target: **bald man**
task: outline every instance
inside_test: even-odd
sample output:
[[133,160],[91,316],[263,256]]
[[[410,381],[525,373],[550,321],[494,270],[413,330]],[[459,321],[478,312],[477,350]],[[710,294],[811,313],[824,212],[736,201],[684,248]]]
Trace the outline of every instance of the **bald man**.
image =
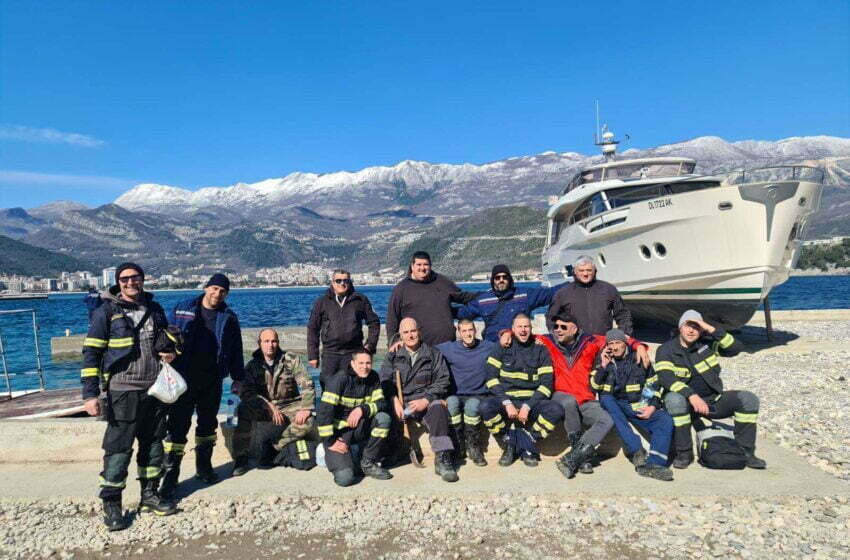
[[[400,421],[411,418],[422,423],[428,431],[430,444],[435,454],[435,472],[446,482],[456,482],[458,478],[451,456],[454,448],[449,432],[449,416],[445,400],[450,386],[450,372],[446,361],[439,350],[423,342],[418,322],[410,317],[400,320],[399,329],[401,348],[388,352],[383,362],[380,374],[387,396],[392,395],[394,417]],[[397,399],[395,387],[395,372],[400,374],[403,400]]]
[[238,423],[233,436],[233,449],[235,461],[233,476],[243,475],[249,468],[249,450],[253,425],[258,421],[269,421],[284,428],[276,443],[266,442],[260,462],[260,468],[271,468],[280,462],[277,457],[286,445],[308,436],[314,424],[312,414],[315,404],[315,395],[313,383],[300,357],[296,354],[281,349],[277,332],[272,329],[263,329],[258,336],[258,346],[246,368],[246,374],[240,395],[242,400],[237,411]]

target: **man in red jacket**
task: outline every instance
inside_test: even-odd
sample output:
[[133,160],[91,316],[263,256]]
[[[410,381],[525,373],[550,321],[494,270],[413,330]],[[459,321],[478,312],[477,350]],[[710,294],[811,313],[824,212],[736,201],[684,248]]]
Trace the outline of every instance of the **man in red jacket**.
[[[579,329],[577,320],[571,315],[562,313],[553,317],[552,323],[553,335],[537,335],[538,340],[547,346],[553,363],[555,392],[551,399],[563,406],[565,413],[564,425],[571,445],[571,450],[558,460],[557,467],[568,478],[572,478],[577,471],[593,473],[591,460],[598,445],[613,426],[613,421],[608,413],[602,408],[590,386],[590,378],[597,355],[606,348],[605,336],[586,334]],[[646,368],[649,364],[647,346],[630,337],[628,343]],[[582,434],[583,425],[587,430]]]

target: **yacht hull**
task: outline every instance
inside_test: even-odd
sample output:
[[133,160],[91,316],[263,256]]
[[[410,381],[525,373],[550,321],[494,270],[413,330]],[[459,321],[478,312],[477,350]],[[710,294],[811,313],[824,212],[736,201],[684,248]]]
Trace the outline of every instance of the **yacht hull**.
[[681,313],[687,309],[697,309],[710,321],[728,328],[738,328],[747,322],[773,288],[786,281],[798,258],[808,219],[819,206],[822,187],[820,183],[797,180],[742,184],[727,184],[714,188],[682,193],[613,209],[580,223],[571,224],[543,254],[544,282],[550,285],[565,280],[565,266],[572,263],[582,254],[595,258],[598,277],[616,285],[637,321],[646,324],[676,324]]

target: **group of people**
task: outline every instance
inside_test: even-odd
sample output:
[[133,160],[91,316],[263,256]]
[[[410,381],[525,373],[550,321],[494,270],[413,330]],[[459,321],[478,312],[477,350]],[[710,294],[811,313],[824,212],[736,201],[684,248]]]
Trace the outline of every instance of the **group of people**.
[[[487,466],[485,428],[501,448],[500,467],[519,461],[532,468],[539,464],[539,444],[563,423],[569,449],[555,463],[565,477],[594,472],[596,449],[613,427],[619,433],[625,453],[639,475],[666,481],[674,479],[670,467],[685,469],[694,461],[692,430],[705,428],[704,419],[734,418],[734,438],[746,452],[746,466],[763,470],[765,463],[754,454],[759,400],[749,391],[724,391],[718,356],[733,356],[741,350],[738,340],[691,309],[682,315],[676,335],[658,348],[653,366],[646,344],[632,338],[632,319],[615,286],[598,279],[592,257],[581,257],[574,264],[574,280],[554,287],[517,287],[507,265],[493,266],[488,292],[465,292],[449,279],[433,271],[428,253],[413,253],[406,277],[394,287],[387,307],[386,330],[388,348],[378,372],[372,368],[381,324],[366,295],[356,291],[347,270],[333,270],[328,291],[315,299],[308,323],[307,364],[321,370],[317,389],[300,356],[284,349],[274,329],[262,329],[250,361],[244,366],[239,318],[225,303],[230,286],[223,273],[211,276],[201,295],[178,304],[168,316],[144,287],[144,272],[138,264],[124,263],[116,268],[117,284],[101,294],[103,304],[93,312],[83,351],[83,397],[89,415],[105,414],[107,422],[100,490],[106,527],[114,531],[127,527],[121,503],[134,441],[138,440],[137,460],[141,494],[139,510],[164,515],[175,513],[179,475],[192,417],[196,412],[195,446],[196,476],[209,485],[218,479],[211,463],[224,378],[231,376],[233,392],[241,396],[232,443],[234,477],[250,470],[251,440],[257,421],[271,422],[280,428],[280,436],[262,444],[258,467],[313,468],[321,455],[336,484],[347,487],[364,477],[386,480],[400,448],[402,424],[417,423],[427,431],[437,476],[450,483],[458,480],[458,466],[467,459],[477,466]],[[170,363],[187,381],[188,389],[174,404],[166,405],[146,393],[159,373],[160,361]],[[532,311],[546,306],[547,335],[532,333]],[[479,339],[474,319],[484,320],[483,336]],[[648,451],[633,427],[649,439]]]

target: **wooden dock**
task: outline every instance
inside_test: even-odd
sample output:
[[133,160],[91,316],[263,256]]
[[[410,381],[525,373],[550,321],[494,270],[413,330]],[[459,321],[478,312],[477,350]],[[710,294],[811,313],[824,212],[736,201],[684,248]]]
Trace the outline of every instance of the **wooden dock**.
[[80,387],[67,389],[22,391],[13,392],[11,397],[7,394],[0,395],[0,420],[34,419],[41,418],[53,418],[77,416],[85,413],[82,403]]

